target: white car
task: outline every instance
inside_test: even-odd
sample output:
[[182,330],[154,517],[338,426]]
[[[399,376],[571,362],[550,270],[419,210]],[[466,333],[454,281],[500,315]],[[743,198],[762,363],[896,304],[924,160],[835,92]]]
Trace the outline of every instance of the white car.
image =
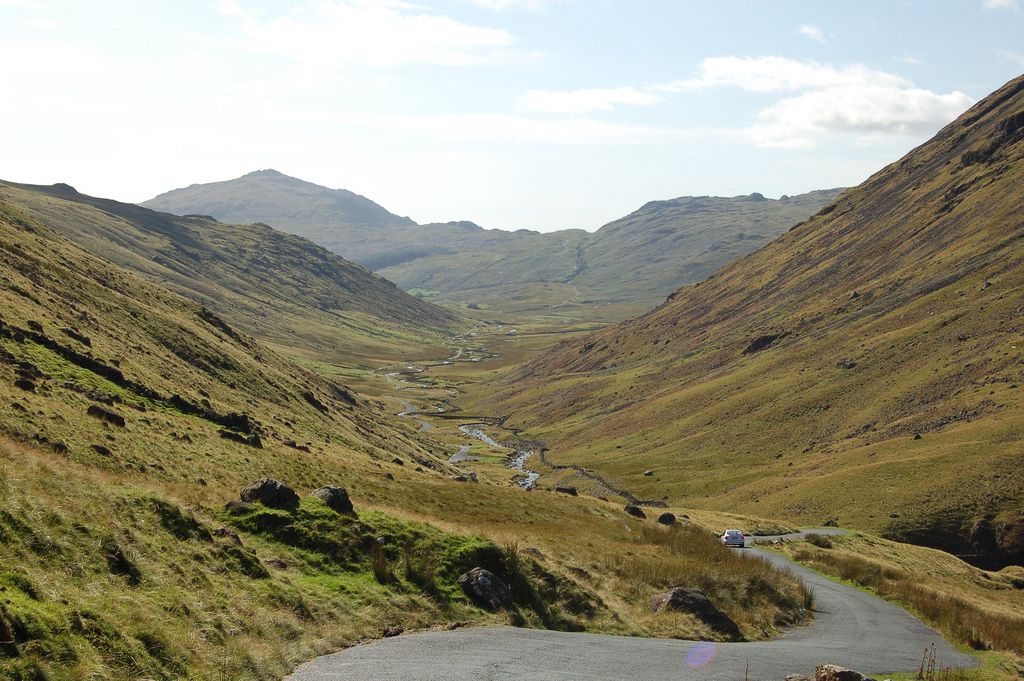
[[743,532],[737,529],[730,529],[725,531],[721,537],[721,540],[724,545],[728,547],[745,547],[746,543],[746,538]]

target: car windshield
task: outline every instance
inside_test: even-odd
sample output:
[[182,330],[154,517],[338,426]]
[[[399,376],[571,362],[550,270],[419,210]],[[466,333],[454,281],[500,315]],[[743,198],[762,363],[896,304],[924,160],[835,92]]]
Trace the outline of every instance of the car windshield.
[[743,533],[737,530],[730,530],[725,533],[729,536],[739,536]]

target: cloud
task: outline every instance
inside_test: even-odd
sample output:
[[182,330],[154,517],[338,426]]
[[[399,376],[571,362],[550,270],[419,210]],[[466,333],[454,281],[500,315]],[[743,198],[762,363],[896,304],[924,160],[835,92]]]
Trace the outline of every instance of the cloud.
[[1020,66],[1024,67],[1024,54],[1011,50],[1000,50],[999,54],[1001,61],[1015,63]]
[[728,56],[707,58],[700,64],[696,77],[654,87],[654,91],[679,92],[731,86],[752,92],[767,92],[856,85],[869,85],[906,86],[911,82],[898,75],[882,71],[860,64],[851,64],[838,67],[810,60],[804,61],[775,56],[755,57]]
[[275,17],[247,11],[240,0],[221,0],[218,10],[230,20],[237,23],[250,49],[288,59],[316,70],[330,69],[354,65],[385,67],[413,64],[426,64],[456,66],[498,61],[518,42],[505,30],[464,23],[399,0],[346,0],[307,3]]
[[982,4],[985,9],[993,10],[1006,9],[1020,11],[1020,5],[1018,0],[982,0]]
[[578,117],[570,118],[546,119],[504,114],[456,114],[431,116],[342,116],[333,120],[336,125],[437,135],[442,135],[445,139],[470,140],[482,139],[521,142],[538,142],[575,146],[657,144],[670,140],[705,139],[711,136],[738,137],[738,132],[724,129],[619,124]]
[[503,11],[507,9],[524,9],[532,11],[539,11],[545,9],[549,6],[562,1],[563,0],[465,0],[470,3],[479,7],[496,11]]
[[604,89],[584,89],[569,91],[530,90],[522,98],[521,107],[527,110],[548,113],[583,113],[612,110],[616,105],[631,105],[644,106],[653,104],[663,100],[662,96],[654,93],[641,91],[631,87],[620,87]]
[[745,133],[759,146],[784,147],[813,146],[823,135],[848,134],[876,138],[889,135],[918,136],[932,133],[973,104],[973,99],[958,91],[942,94],[918,88],[906,77],[860,64],[833,65],[774,56],[752,58],[728,56],[704,59],[693,78],[650,88],[657,92],[693,92],[716,88],[732,87],[754,93],[793,93],[758,111],[755,123]]
[[800,26],[797,32],[801,35],[820,43],[825,43],[826,39],[825,35],[821,29],[815,25],[805,24]]
[[41,2],[34,0],[0,0],[0,9],[6,8],[10,8],[30,10],[39,11],[48,9],[48,7]]
[[940,95],[925,89],[878,85],[847,85],[816,90],[781,100],[759,112],[757,122],[749,131],[751,139],[761,146],[812,146],[817,135],[837,133],[850,133],[866,136],[882,134],[916,136],[931,134],[970,107],[975,101],[960,91]]

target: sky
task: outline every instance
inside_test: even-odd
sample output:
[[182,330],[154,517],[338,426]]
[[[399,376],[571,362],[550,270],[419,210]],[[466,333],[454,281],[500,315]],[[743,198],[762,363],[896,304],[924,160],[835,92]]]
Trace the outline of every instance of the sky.
[[318,184],[355,191],[421,223],[468,218],[488,228],[595,229],[653,200],[689,195],[788,194],[856,184],[927,139],[978,100],[1024,71],[1024,0],[707,0],[99,0],[0,0],[0,179],[41,184],[68,182],[84,193],[135,202],[190,184],[228,179],[268,167]]

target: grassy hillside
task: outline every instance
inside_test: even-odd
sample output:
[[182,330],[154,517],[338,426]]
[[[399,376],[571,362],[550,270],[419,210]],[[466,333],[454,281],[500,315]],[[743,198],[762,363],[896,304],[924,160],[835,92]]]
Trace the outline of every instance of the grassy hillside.
[[413,298],[388,281],[301,238],[272,230],[264,225],[227,225],[202,216],[179,217],[109,200],[81,195],[66,185],[31,186],[0,182],[0,198],[24,209],[35,218],[94,253],[211,308],[241,329],[279,347],[293,348],[305,356],[344,365],[402,356],[403,352],[419,351],[425,337],[439,340],[439,331],[451,327],[456,318],[443,308]]
[[[795,579],[725,551],[710,532],[692,523],[669,530],[628,518],[612,503],[515,489],[505,481],[456,482],[445,447],[419,434],[339,384],[287,361],[201,305],[89,253],[10,203],[0,200],[0,402],[0,657],[0,677],[13,679],[278,678],[300,660],[391,630],[488,622],[627,633],[722,638],[692,615],[651,616],[649,597],[680,580],[701,586],[739,623],[744,636],[759,639],[798,619],[809,597]],[[512,586],[514,602],[495,615],[473,605],[455,584],[458,573],[477,565],[493,570]],[[244,504],[225,507],[244,485],[266,475],[296,487],[302,503],[284,510]],[[351,492],[356,514],[338,514],[309,495],[322,485],[343,485]]]
[[591,234],[579,229],[551,232],[486,230],[468,221],[422,225],[379,211],[369,213],[362,223],[334,207],[351,201],[351,193],[316,186],[272,171],[260,171],[230,181],[198,185],[160,195],[142,205],[179,214],[200,213],[235,222],[261,221],[303,236],[335,252],[362,263],[408,289],[436,299],[483,306],[504,312],[534,313],[551,310],[589,319],[620,319],[649,309],[682,284],[699,281],[728,261],[751,252],[823,207],[838,195],[837,189],[772,200],[756,195],[729,198],[691,197],[653,202]]
[[554,462],[594,468],[644,497],[816,523],[831,518],[895,538],[946,548],[986,566],[1024,561],[1024,497],[1021,309],[1024,251],[1024,81],[1021,77],[984,100],[927,142],[764,248],[727,266],[702,283],[680,289],[663,305],[641,318],[561,345],[512,375],[490,408],[547,435]]

